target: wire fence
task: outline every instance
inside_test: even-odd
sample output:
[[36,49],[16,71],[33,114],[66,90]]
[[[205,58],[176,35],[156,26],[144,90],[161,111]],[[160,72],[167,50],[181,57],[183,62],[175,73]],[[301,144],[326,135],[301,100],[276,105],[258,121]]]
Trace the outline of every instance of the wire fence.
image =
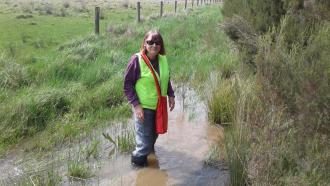
[[164,0],[158,1],[152,0],[146,1],[136,1],[135,3],[128,1],[119,2],[117,1],[110,4],[107,2],[99,2],[95,4],[95,34],[99,34],[99,27],[100,19],[102,11],[102,7],[113,9],[120,8],[124,8],[128,9],[129,8],[136,11],[135,21],[139,22],[143,21],[143,17],[148,17],[145,15],[155,15],[158,17],[162,17],[165,15],[173,14],[177,14],[181,12],[185,12],[194,8],[212,5],[216,5],[222,3],[222,0]]

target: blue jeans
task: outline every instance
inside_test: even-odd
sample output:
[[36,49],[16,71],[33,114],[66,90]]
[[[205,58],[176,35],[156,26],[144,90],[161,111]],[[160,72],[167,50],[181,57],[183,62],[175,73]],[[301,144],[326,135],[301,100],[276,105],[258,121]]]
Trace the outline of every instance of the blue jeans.
[[144,121],[143,123],[136,118],[135,118],[136,144],[135,150],[133,151],[132,156],[137,158],[141,157],[145,157],[151,153],[154,149],[154,145],[158,136],[159,135],[155,133],[155,110],[147,109],[143,108],[144,114]]

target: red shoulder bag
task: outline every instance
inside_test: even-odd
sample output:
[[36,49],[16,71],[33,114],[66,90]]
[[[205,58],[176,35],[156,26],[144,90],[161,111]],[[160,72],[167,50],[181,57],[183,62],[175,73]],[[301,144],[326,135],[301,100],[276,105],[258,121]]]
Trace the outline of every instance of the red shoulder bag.
[[167,102],[167,98],[166,96],[162,96],[161,93],[160,86],[157,78],[149,60],[145,54],[143,53],[141,53],[141,55],[143,59],[151,71],[154,78],[158,96],[158,100],[157,104],[155,120],[155,129],[157,134],[163,134],[167,132],[168,122]]

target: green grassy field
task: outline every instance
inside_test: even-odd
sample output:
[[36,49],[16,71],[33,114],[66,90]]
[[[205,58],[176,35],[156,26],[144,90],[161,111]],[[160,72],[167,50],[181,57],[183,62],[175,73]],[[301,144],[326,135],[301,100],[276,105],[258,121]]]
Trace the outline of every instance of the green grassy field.
[[155,7],[150,4],[143,5],[143,11],[148,13],[143,15],[142,23],[137,23],[135,17],[136,11],[132,5],[122,7],[117,9],[102,7],[101,33],[98,37],[93,34],[93,7],[88,7],[83,11],[75,9],[72,4],[66,10],[67,14],[60,16],[55,13],[65,6],[60,4],[54,7],[49,15],[46,10],[23,8],[15,7],[12,12],[5,9],[6,4],[2,4],[0,19],[0,33],[7,33],[0,36],[0,79],[1,92],[0,97],[0,113],[1,123],[0,152],[4,152],[13,145],[24,142],[28,144],[23,147],[25,151],[40,151],[49,150],[66,142],[74,140],[82,133],[87,133],[98,127],[106,126],[119,121],[124,121],[131,116],[131,109],[123,95],[123,75],[128,61],[132,54],[137,52],[145,32],[151,29],[159,29],[164,36],[173,82],[178,85],[182,82],[187,82],[201,91],[205,88],[204,81],[210,78],[210,72],[220,72],[223,66],[231,66],[233,59],[226,44],[227,40],[223,33],[217,26],[222,19],[219,5],[207,6],[182,11],[182,3],[180,11],[175,15],[169,12],[171,7],[165,4],[165,16],[161,18],[157,17],[158,12],[151,11]]

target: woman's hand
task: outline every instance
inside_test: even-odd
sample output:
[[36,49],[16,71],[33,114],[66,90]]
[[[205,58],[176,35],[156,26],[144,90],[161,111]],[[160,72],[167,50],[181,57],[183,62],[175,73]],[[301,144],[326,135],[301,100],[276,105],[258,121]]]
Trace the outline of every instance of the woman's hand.
[[169,97],[169,102],[168,100],[169,103],[169,107],[171,112],[174,108],[175,106],[175,97]]
[[141,121],[142,124],[144,121],[144,113],[142,107],[140,105],[136,105],[134,108],[136,117],[139,121]]

